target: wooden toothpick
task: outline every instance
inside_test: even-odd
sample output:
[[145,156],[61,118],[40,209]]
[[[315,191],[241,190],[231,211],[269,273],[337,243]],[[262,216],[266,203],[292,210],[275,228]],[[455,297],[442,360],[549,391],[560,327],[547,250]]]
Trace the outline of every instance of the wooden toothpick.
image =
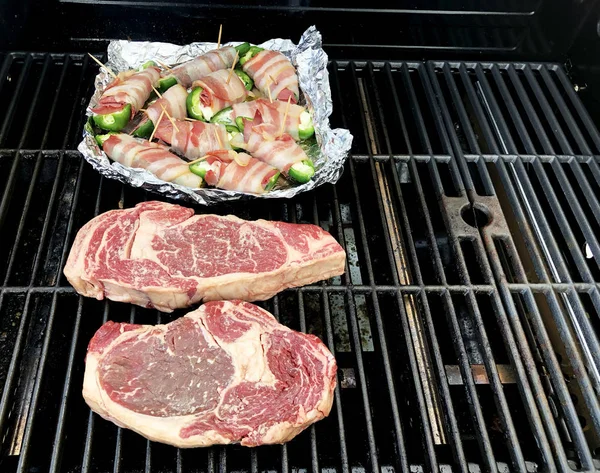
[[223,146],[221,139],[219,135],[218,130],[216,127],[214,130],[214,133],[219,144],[220,149],[224,149]]
[[236,54],[227,79],[226,84],[228,85],[230,81],[232,75],[239,55],[239,51],[236,50]]
[[275,82],[275,85],[278,85],[278,81],[275,80],[272,76],[273,75],[269,75],[269,77],[274,84]]
[[162,94],[153,86],[152,87],[153,91],[156,93],[159,98],[162,98]]
[[270,87],[270,86],[272,83],[270,80],[269,83],[267,85],[268,94],[270,102],[271,103],[273,103]]
[[187,121],[194,122],[199,121],[197,120],[187,117],[182,118]]
[[219,33],[218,38],[217,49],[219,49],[221,44],[222,28],[222,24],[220,24]]
[[219,129],[217,128],[215,128],[214,131],[216,138],[219,144],[219,149],[224,149],[223,144],[221,138],[219,134]]
[[176,124],[174,120],[167,111],[163,104],[161,104],[161,107],[163,111],[167,116],[173,126],[176,130],[178,132],[180,131]]
[[162,67],[172,73],[173,73],[173,71],[169,66],[158,60],[155,61]]
[[115,79],[117,79],[117,75],[109,68],[94,56],[89,53],[87,54],[98,64],[103,68]]
[[149,139],[150,143],[154,137],[155,133],[159,126],[164,115],[164,109],[163,109],[155,126],[154,127],[154,128]]
[[288,95],[288,100],[286,106],[284,115],[280,131],[279,136],[283,135],[286,121],[289,110],[291,98],[291,94],[289,97]]
[[194,163],[202,161],[207,159],[210,155],[205,155],[195,160],[189,162],[188,165],[194,164]]

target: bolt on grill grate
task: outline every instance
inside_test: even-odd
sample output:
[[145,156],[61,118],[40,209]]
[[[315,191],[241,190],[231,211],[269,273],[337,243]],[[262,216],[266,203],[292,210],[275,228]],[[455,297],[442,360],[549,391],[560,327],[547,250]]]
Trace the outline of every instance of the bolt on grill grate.
[[0,67],[0,103],[5,104],[0,125],[0,222],[2,241],[0,248],[0,419],[2,471],[105,472],[311,471],[324,473],[374,471],[597,471],[600,467],[599,346],[600,206],[598,202],[600,137],[560,66],[543,64],[332,62],[330,70],[334,104],[333,123],[353,130],[356,142],[341,182],[286,201],[252,201],[196,211],[319,224],[330,231],[348,251],[348,272],[342,277],[282,293],[262,305],[290,327],[319,335],[336,355],[340,369],[332,414],[286,445],[247,449],[235,446],[180,450],[148,441],[91,414],[80,395],[87,341],[105,320],[163,324],[182,314],[165,314],[124,304],[84,299],[75,293],[60,273],[76,231],[93,216],[110,209],[131,206],[156,196],[99,177],[75,150],[97,67],[81,54],[6,54]]

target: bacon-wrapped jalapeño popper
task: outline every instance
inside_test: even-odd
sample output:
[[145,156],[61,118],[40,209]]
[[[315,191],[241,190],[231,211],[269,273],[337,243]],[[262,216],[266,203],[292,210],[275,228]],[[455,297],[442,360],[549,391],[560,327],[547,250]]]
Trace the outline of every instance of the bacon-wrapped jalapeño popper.
[[290,99],[292,103],[298,103],[299,97],[299,90],[298,79],[295,68],[291,63],[282,53],[277,51],[267,50],[254,46],[249,49],[248,53],[240,59],[240,64],[242,68],[254,81],[255,85],[262,94],[269,97],[273,100],[278,100],[286,102]]
[[162,120],[168,121],[167,113],[171,118],[178,119],[184,119],[186,116],[186,108],[187,90],[182,86],[178,84],[168,89],[159,99],[150,104],[146,109],[146,116],[133,132],[134,136],[145,138],[149,137],[161,116],[164,106],[165,114]]
[[112,133],[104,135],[98,135],[96,138],[109,158],[127,167],[145,169],[164,181],[173,183],[192,188],[200,188],[204,182],[200,176],[190,171],[188,163],[172,153],[163,145],[145,140],[139,140],[129,135],[121,133]]
[[180,64],[165,72],[162,79],[167,85],[167,80],[173,84],[177,82],[187,88],[191,86],[194,81],[198,80],[207,75],[218,70],[231,68],[235,59],[236,54],[241,56],[247,52],[250,46],[247,42],[235,47],[225,46],[208,52],[184,63]]
[[258,113],[253,121],[244,120],[244,132],[234,136],[231,141],[231,145],[245,150],[254,157],[276,168],[285,176],[290,178],[299,183],[307,183],[315,173],[314,164],[300,145],[288,133],[282,133],[275,125],[268,123],[260,123],[261,118]]
[[194,81],[192,90],[187,99],[187,109],[189,117],[199,120],[207,121],[211,119],[215,113],[236,103],[242,102],[247,98],[248,90],[238,75],[228,70],[223,69],[214,72],[207,75],[200,80]]
[[223,150],[210,153],[197,162],[190,164],[190,171],[202,177],[207,184],[221,189],[247,193],[262,194],[269,191],[276,185],[280,172],[275,168],[244,153],[238,153],[232,150]]
[[289,134],[296,140],[305,140],[314,135],[314,126],[310,112],[303,107],[299,105],[276,101],[270,102],[268,99],[260,98],[252,101],[244,102],[235,104],[231,107],[226,108],[215,114],[211,120],[212,123],[220,123],[229,127],[236,127],[236,131],[243,131],[244,127],[244,119],[253,121],[258,112],[261,116],[263,122],[275,125],[278,129],[282,129],[282,123],[285,117],[285,123],[283,126],[283,131]]
[[223,125],[206,123],[199,121],[186,121],[174,119],[172,124],[170,120],[163,118],[156,130],[154,136],[171,145],[173,150],[191,160],[197,159],[213,151],[224,149],[231,149],[228,133]]
[[136,112],[144,106],[160,76],[158,68],[151,66],[139,72],[132,72],[122,73],[106,87],[98,103],[92,110],[94,123],[101,129],[109,131],[120,131],[127,125]]

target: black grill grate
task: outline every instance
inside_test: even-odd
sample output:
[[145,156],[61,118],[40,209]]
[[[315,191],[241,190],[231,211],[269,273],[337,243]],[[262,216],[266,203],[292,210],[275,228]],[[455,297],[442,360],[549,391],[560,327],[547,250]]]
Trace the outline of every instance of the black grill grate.
[[0,70],[0,178],[2,184],[0,266],[0,431],[2,435],[2,471],[102,472],[309,471],[327,473],[373,471],[540,471],[599,470],[600,418],[598,375],[600,315],[599,173],[600,136],[560,66],[546,64],[333,62],[330,69],[334,104],[333,124],[350,128],[356,136],[354,150],[341,181],[288,201],[252,201],[210,208],[215,213],[318,224],[329,230],[348,251],[348,271],[343,277],[285,292],[262,304],[290,327],[319,335],[335,353],[341,370],[332,414],[286,445],[246,449],[238,446],[180,450],[147,441],[91,414],[80,395],[87,341],[104,320],[164,323],[178,316],[109,302],[86,299],[77,296],[60,273],[76,230],[96,214],[156,197],[99,177],[75,150],[97,67],[81,54],[6,54]]

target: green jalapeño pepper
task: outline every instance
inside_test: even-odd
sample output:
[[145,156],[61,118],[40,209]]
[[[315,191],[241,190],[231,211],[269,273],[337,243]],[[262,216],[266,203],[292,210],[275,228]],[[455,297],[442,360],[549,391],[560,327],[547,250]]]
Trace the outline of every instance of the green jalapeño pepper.
[[243,132],[245,127],[244,124],[245,123],[244,120],[250,120],[246,117],[237,116],[235,120],[235,124],[240,131],[241,132]]
[[154,129],[154,125],[152,121],[153,120],[147,119],[145,122],[140,125],[133,131],[132,135],[136,137],[145,138],[149,138],[152,133]]
[[238,52],[240,57],[244,56],[247,53],[251,46],[250,45],[248,42],[246,42],[236,46],[235,47],[235,48]]
[[160,78],[157,84],[157,89],[161,94],[165,92],[171,87],[177,84],[177,80],[175,76],[170,75],[165,77]]
[[277,182],[280,176],[280,172],[278,172],[274,175],[268,180],[264,188],[265,192],[267,192],[273,189]]
[[119,131],[123,129],[128,123],[130,119],[131,115],[131,104],[126,104],[122,109],[116,112],[111,113],[102,115],[94,115],[93,118],[95,124],[99,127],[104,130],[113,131]]
[[[227,107],[216,113],[210,120],[211,123],[220,124],[227,126],[231,126],[235,127],[236,125],[232,117],[233,111],[232,107]],[[238,131],[236,127],[237,132]]]
[[109,139],[114,133],[108,133],[106,134],[96,135],[95,138],[96,141],[100,147],[102,147],[105,141]]
[[203,179],[205,178],[206,173],[210,170],[211,166],[206,160],[203,160],[189,165],[189,170],[193,173],[199,176]]
[[247,73],[239,69],[235,69],[234,71],[235,73],[240,79],[244,85],[247,91],[248,90],[252,90],[253,86],[254,86],[254,82]]
[[313,176],[315,172],[313,163],[310,159],[308,160],[304,160],[295,164],[291,166],[288,172],[289,177],[299,183],[305,183],[309,181]]
[[305,140],[313,136],[315,132],[311,114],[307,111],[303,111],[300,115],[300,122],[298,132],[300,140]]
[[138,69],[140,72],[150,67],[156,67],[156,63],[154,61],[150,60],[142,64]]
[[205,114],[207,108],[202,105],[201,99],[202,87],[195,87],[188,95],[186,102],[186,106],[189,117],[198,120],[206,121]]
[[240,56],[239,64],[243,66],[246,62],[255,56],[260,52],[264,50],[265,49],[257,46],[253,46],[248,49],[248,51],[242,56]]

